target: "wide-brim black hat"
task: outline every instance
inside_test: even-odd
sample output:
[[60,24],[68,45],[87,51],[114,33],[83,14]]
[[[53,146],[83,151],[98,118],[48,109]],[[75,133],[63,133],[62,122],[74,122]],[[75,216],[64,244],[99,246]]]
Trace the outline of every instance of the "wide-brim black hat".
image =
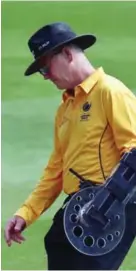
[[40,29],[29,39],[28,44],[29,48],[33,55],[35,60],[29,66],[25,72],[25,75],[28,76],[34,73],[39,71],[40,65],[40,61],[42,57],[57,49],[58,49],[68,44],[74,44],[76,45],[83,50],[87,49],[88,48],[94,44],[96,40],[95,36],[91,34],[86,34],[78,36],[75,32],[72,31],[72,30],[67,24],[58,22],[60,23],[55,23],[48,25],[45,26]]

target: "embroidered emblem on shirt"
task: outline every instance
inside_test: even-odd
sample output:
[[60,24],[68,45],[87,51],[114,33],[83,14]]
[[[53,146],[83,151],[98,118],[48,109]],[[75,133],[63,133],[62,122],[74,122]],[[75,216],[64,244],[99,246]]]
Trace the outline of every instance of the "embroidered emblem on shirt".
[[87,112],[89,111],[91,107],[91,103],[87,102],[86,101],[83,105],[82,110],[83,108],[84,113],[81,115],[80,120],[81,121],[87,121],[90,116],[91,115]]
[[87,102],[85,102],[83,106],[83,111],[85,112],[89,111],[91,107],[91,103]]
[[82,116],[81,114],[81,119],[79,120],[83,121],[88,120],[88,119],[90,116],[90,114],[83,114]]

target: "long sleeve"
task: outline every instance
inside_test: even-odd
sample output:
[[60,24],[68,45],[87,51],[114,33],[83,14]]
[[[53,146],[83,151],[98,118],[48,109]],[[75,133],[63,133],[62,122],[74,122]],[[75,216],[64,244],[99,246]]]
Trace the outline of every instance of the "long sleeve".
[[57,125],[55,122],[55,131],[54,146],[54,150],[50,158],[47,166],[44,170],[43,176],[40,179],[34,190],[29,196],[28,198],[21,207],[15,214],[16,215],[20,216],[25,219],[27,226],[29,225],[37,219],[44,211],[48,209],[58,196],[60,193],[62,189],[62,161],[61,154],[58,137],[57,134]]
[[108,122],[111,126],[114,137],[115,142],[121,156],[125,151],[127,151],[133,147],[136,147],[136,98],[132,92],[121,82],[115,79],[115,83],[111,81],[111,86],[108,87],[104,89],[102,94],[103,96],[103,104]]

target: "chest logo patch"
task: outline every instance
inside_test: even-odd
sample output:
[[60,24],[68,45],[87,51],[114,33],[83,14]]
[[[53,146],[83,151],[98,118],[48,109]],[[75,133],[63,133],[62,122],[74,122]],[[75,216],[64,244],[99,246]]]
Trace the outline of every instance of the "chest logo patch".
[[84,112],[88,112],[89,111],[91,107],[91,103],[87,102],[84,103],[82,108]]
[[90,115],[88,111],[89,111],[91,107],[91,103],[87,102],[85,102],[82,107],[83,113],[80,117],[80,121],[85,121],[89,120]]

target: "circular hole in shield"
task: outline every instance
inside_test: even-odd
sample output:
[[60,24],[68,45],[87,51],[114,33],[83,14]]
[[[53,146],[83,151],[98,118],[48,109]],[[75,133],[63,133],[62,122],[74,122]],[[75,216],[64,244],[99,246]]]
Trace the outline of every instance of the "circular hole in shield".
[[106,245],[106,240],[103,238],[99,238],[97,241],[97,246],[100,248],[104,248]]
[[115,231],[116,238],[117,237],[120,235],[120,231]]
[[78,212],[80,211],[81,207],[80,205],[75,205],[74,208],[75,211]]
[[70,217],[70,221],[74,223],[76,223],[78,220],[78,218],[76,214],[71,214]]
[[81,196],[77,196],[76,199],[77,201],[81,201],[82,199],[82,197]]
[[106,238],[107,238],[108,241],[113,241],[113,234],[108,234]]
[[76,237],[81,237],[83,233],[83,228],[80,226],[76,226],[75,228],[74,226],[73,233]]
[[120,220],[120,215],[116,214],[118,215],[115,215],[115,220]]
[[86,236],[84,239],[84,244],[88,247],[92,247],[94,245],[95,241],[93,237],[89,235],[90,236]]

